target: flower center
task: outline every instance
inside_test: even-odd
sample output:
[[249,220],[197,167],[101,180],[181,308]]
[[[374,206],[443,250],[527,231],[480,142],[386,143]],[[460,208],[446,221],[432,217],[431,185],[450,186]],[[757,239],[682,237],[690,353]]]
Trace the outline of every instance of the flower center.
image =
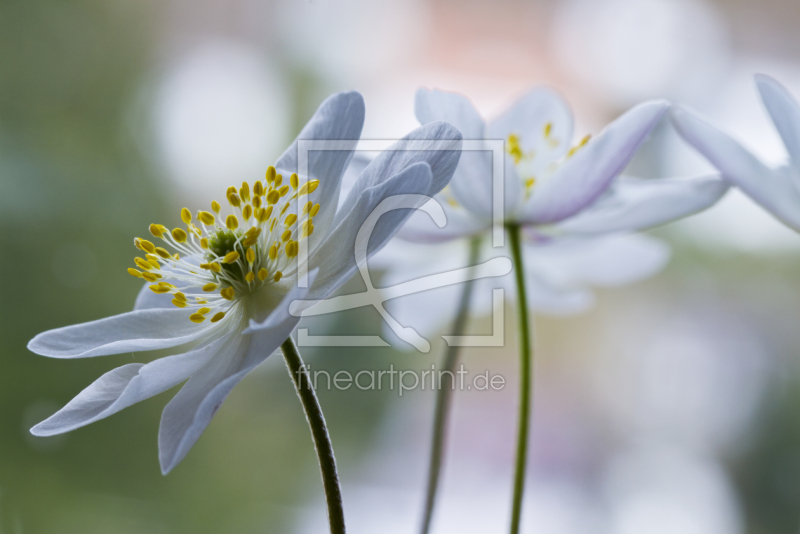
[[[547,178],[554,173],[560,163],[560,154],[557,150],[562,142],[552,135],[553,129],[553,124],[549,122],[544,125],[541,139],[535,140],[532,144],[535,148],[525,151],[522,146],[522,135],[514,133],[509,134],[506,145],[506,151],[512,158],[525,190],[525,199],[529,198],[537,181]],[[590,140],[591,136],[586,134],[578,144],[569,149],[565,157],[566,160],[572,156]]]
[[159,224],[150,225],[150,234],[166,243],[177,252],[173,253],[144,239],[136,238],[133,244],[145,253],[145,258],[138,257],[134,260],[138,269],[128,268],[129,274],[153,283],[149,288],[157,294],[170,294],[175,307],[191,309],[190,321],[199,323],[210,317],[211,322],[218,322],[243,298],[265,285],[279,282],[285,274],[292,274],[296,269],[299,242],[314,232],[313,218],[321,207],[308,199],[301,207],[301,199],[313,193],[319,185],[319,180],[311,180],[300,186],[297,174],[292,174],[288,184],[283,184],[283,176],[269,166],[264,182],[256,181],[251,188],[245,181],[240,188],[229,187],[226,193],[229,213],[223,217],[221,205],[214,200],[211,204],[212,212],[198,211],[195,218],[187,207],[181,210],[181,218],[187,227],[170,230]]

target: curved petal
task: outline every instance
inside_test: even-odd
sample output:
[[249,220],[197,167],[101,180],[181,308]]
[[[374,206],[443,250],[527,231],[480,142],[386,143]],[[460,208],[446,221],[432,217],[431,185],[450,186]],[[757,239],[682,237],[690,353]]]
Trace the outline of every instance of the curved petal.
[[298,171],[298,140],[343,141],[342,150],[331,150],[311,151],[307,152],[309,179],[320,179],[320,186],[308,198],[320,204],[320,211],[315,217],[316,239],[322,239],[329,228],[337,207],[342,177],[361,135],[365,114],[365,104],[361,94],[355,91],[331,95],[320,106],[295,140],[277,161],[275,166],[279,173],[291,174]]
[[441,194],[428,202],[437,202],[445,214],[446,222],[444,227],[439,227],[427,212],[422,210],[415,211],[397,233],[397,238],[418,243],[437,243],[470,236],[482,233],[491,227],[491,221],[480,218],[460,206],[453,206],[441,199]]
[[[754,77],[763,102],[773,122],[781,137],[793,164],[796,169],[800,169],[800,107],[797,102],[784,86],[774,79],[761,73]],[[796,178],[800,181],[800,175]]]
[[60,410],[31,429],[31,433],[37,436],[50,436],[67,432],[89,424],[109,416],[125,408],[169,389],[189,378],[195,372],[208,363],[211,359],[229,339],[229,335],[187,353],[159,359],[147,364],[135,363],[121,366],[103,375],[80,393]]
[[788,173],[784,174],[774,171],[765,165],[732,138],[711,125],[684,107],[674,107],[671,114],[673,124],[682,137],[697,150],[722,173],[723,177],[739,187],[755,201],[793,229],[800,231],[800,195],[793,185]]
[[248,327],[244,333],[249,334],[264,330],[278,329],[292,331],[299,322],[301,318],[292,316],[289,312],[290,305],[296,300],[304,299],[313,285],[317,277],[319,271],[316,269],[308,273],[308,283],[309,287],[303,287],[293,286],[286,294],[265,319],[261,322],[251,319]]
[[728,184],[717,175],[709,175],[701,177],[661,179],[639,179],[627,177],[620,177],[603,197],[588,208],[575,216],[559,223],[555,226],[560,232],[579,234],[592,234],[640,230],[653,227],[697,213],[715,204],[728,191]]
[[[431,188],[431,170],[427,163],[421,162],[410,166],[388,180],[363,190],[357,202],[344,219],[330,233],[329,237],[313,254],[311,261],[312,268],[319,267],[319,273],[309,293],[309,299],[322,299],[329,295],[350,278],[358,268],[355,255],[359,230],[371,215],[377,206],[385,200],[391,200],[393,196],[410,194],[425,195]],[[412,209],[394,209],[381,215],[371,234],[365,237],[369,240],[368,257],[381,248],[396,232],[412,213]]]
[[292,326],[285,322],[280,327],[260,331],[250,335],[233,336],[228,344],[204,367],[192,375],[190,379],[167,405],[163,411],[159,432],[159,458],[163,475],[167,474],[183,459],[203,432],[232,389],[251,371],[277,350],[291,333]]
[[525,248],[526,262],[526,269],[554,287],[567,288],[577,288],[589,286],[618,286],[637,281],[652,275],[664,268],[670,257],[670,248],[664,241],[640,234],[616,234],[591,238],[573,238],[556,240],[544,245],[527,244]]
[[373,159],[360,175],[355,185],[335,216],[332,228],[338,227],[349,215],[359,201],[364,191],[392,179],[413,164],[424,162],[430,166],[432,179],[428,190],[418,192],[432,197],[439,192],[449,183],[458,164],[461,153],[462,139],[460,132],[445,122],[434,122],[422,126],[414,130]]
[[563,162],[553,175],[534,187],[532,196],[526,203],[521,214],[521,221],[531,224],[553,223],[574,215],[596,200],[630,161],[637,150],[653,130],[669,107],[665,101],[653,101],[636,106],[608,125],[600,135]]
[[52,330],[39,334],[29,342],[28,349],[39,355],[65,359],[88,357],[153,350],[173,347],[196,340],[216,327],[216,324],[204,323],[197,324],[189,321],[190,311],[174,309],[153,309],[134,311],[94,321]]

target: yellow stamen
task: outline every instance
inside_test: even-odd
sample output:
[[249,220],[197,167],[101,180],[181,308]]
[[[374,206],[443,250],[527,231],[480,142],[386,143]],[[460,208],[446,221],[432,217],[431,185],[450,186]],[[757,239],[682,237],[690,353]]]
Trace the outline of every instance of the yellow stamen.
[[208,225],[213,225],[215,222],[215,218],[213,214],[209,212],[205,211],[200,211],[198,214],[198,218],[203,224]]
[[276,177],[276,171],[274,167],[273,166],[269,166],[266,172],[266,177],[265,177],[268,184],[270,184],[274,182]]
[[253,281],[255,278],[255,274],[253,271],[249,271],[245,276],[245,281],[249,283],[253,282]]
[[289,186],[285,185],[279,188],[278,191],[281,197],[285,196],[288,192],[289,190]]
[[246,257],[247,262],[251,264],[254,263],[255,259],[255,252],[253,248],[248,248],[245,255]]
[[190,211],[189,210],[189,209],[184,207],[181,211],[181,219],[186,225],[190,224],[192,220],[192,216]]
[[224,298],[228,300],[233,300],[235,296],[235,290],[231,287],[226,287],[220,291],[220,295]]
[[319,185],[319,180],[310,180],[303,185],[298,192],[298,196],[302,196],[311,193],[315,191]]
[[268,204],[272,205],[276,204],[279,200],[280,199],[280,195],[278,191],[273,190],[268,193],[266,197]]
[[290,184],[292,188],[292,189],[296,190],[298,186],[299,180],[297,173],[293,173],[290,177]]
[[152,224],[149,226],[149,230],[153,236],[160,238],[167,232],[167,228],[165,226],[158,224]]
[[282,273],[281,271],[277,271],[274,276],[273,278],[274,282],[278,282],[282,277]]
[[211,292],[215,290],[217,288],[217,284],[213,283],[206,283],[202,288],[203,291],[207,292]]
[[297,220],[297,216],[295,214],[291,214],[286,217],[286,218],[284,222],[284,225],[288,227],[292,226]]
[[127,270],[129,274],[130,274],[135,277],[140,278],[144,277],[143,276],[143,274],[139,271],[133,268],[128,268]]
[[182,229],[176,228],[172,230],[171,234],[174,240],[180,243],[183,243],[187,241],[188,237],[187,232]]
[[220,204],[216,201],[212,201],[211,205],[212,209],[215,213],[219,214],[221,208]]
[[243,182],[241,187],[239,191],[240,193],[241,199],[245,202],[249,202],[250,200],[250,188],[248,183],[247,182]]
[[258,197],[263,196],[264,191],[262,183],[260,181],[256,181],[253,187],[254,200]]
[[262,268],[258,271],[258,275],[259,280],[264,281],[268,275],[268,271],[264,268]]
[[231,251],[223,258],[222,262],[228,264],[236,262],[239,258],[240,256],[238,252],[236,251]]
[[224,318],[225,314],[224,312],[218,312],[218,313],[214,315],[211,319],[211,323],[215,323],[219,321],[223,318]]
[[191,315],[190,314],[189,320],[195,323],[202,323],[205,319],[206,318],[202,315],[196,313]]
[[236,216],[232,214],[231,214],[227,216],[226,221],[226,227],[231,230],[235,230],[239,225],[238,220]]

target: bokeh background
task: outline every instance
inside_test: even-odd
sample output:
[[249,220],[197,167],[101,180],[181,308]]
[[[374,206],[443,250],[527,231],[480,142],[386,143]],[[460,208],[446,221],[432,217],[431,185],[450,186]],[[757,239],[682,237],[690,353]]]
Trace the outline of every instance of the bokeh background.
[[[171,391],[66,436],[39,440],[26,431],[107,370],[144,356],[124,355],[77,361],[55,361],[26,352],[26,341],[42,330],[128,311],[140,285],[124,272],[135,254],[131,240],[152,222],[177,223],[180,206],[201,207],[231,184],[259,179],[328,93],[358,88],[367,98],[366,138],[400,136],[415,126],[411,103],[417,86],[435,87],[467,93],[486,116],[492,116],[532,84],[551,84],[572,102],[580,134],[594,133],[626,108],[647,98],[663,97],[688,104],[729,130],[769,161],[783,159],[785,150],[762,112],[752,81],[753,72],[771,73],[800,96],[800,4],[792,0],[499,0],[187,1],[0,0],[0,533],[44,533],[325,532],[324,507],[313,450],[302,412],[280,358],[272,358],[237,387],[185,461],[166,478],[159,473],[156,438],[160,413]],[[534,429],[524,532],[630,534],[796,534],[800,528],[800,240],[735,191],[710,212],[653,232],[673,246],[673,259],[663,274],[632,286],[599,292],[594,309],[574,317],[538,317]],[[431,393],[320,391],[337,450],[352,533],[413,533],[420,518],[431,413]],[[513,321],[508,321],[505,349],[466,351],[466,368],[504,374],[509,382],[503,392],[458,392],[435,532],[504,532],[507,523],[514,430],[516,353]],[[318,369],[423,369],[440,360],[441,338],[428,356],[386,349],[308,349],[307,358]],[[696,174],[708,168],[664,125],[630,166],[629,173],[650,177]],[[314,333],[379,333],[381,324],[373,312],[359,311],[314,325]],[[472,331],[486,331],[488,318],[474,318]]]

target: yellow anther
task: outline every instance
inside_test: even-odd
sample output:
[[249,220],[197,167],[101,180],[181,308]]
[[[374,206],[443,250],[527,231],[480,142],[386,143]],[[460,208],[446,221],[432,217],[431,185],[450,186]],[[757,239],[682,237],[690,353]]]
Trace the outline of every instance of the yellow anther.
[[232,251],[225,255],[225,256],[222,261],[224,263],[228,264],[236,262],[239,258],[240,256],[238,252],[236,251]]
[[239,191],[241,198],[244,202],[249,202],[250,200],[250,188],[248,183],[247,182],[243,182],[241,187]]
[[170,287],[159,284],[155,284],[148,287],[155,293],[158,294],[162,294],[170,292]]
[[265,208],[262,208],[262,214],[260,218],[259,216],[259,222],[264,222],[268,221],[272,214],[273,210],[273,206],[269,206]]
[[298,242],[291,240],[286,244],[285,249],[287,257],[292,258],[296,256],[298,252]]
[[161,276],[154,273],[147,272],[143,272],[142,274],[142,278],[149,282],[153,282],[157,281],[160,277]]
[[274,167],[273,166],[269,166],[266,172],[266,176],[265,177],[268,184],[270,184],[275,181],[276,175],[276,171]]
[[277,223],[277,219],[273,218],[270,224],[270,232],[272,232],[273,231],[275,226]]
[[146,271],[153,269],[153,266],[147,261],[142,258],[138,257],[137,256],[134,260],[134,261],[138,267]]
[[[263,202],[260,196],[254,196],[252,200],[252,204],[254,208],[258,209],[262,206]],[[256,182],[259,183],[260,185],[260,182]]]
[[226,197],[231,194],[236,194],[237,192],[237,188],[234,186],[229,186],[226,191]]
[[319,185],[319,180],[312,180],[307,182],[302,186],[298,192],[298,195],[301,196],[312,193],[316,190]]
[[209,243],[207,238],[201,238],[200,243],[201,248],[205,250],[207,250],[209,246]]
[[281,207],[280,214],[281,216],[287,211],[291,204],[291,203],[287,201],[282,208]]
[[302,224],[302,228],[301,237],[307,237],[307,236],[312,234],[313,232],[313,222],[310,218]]
[[274,282],[278,282],[282,277],[282,273],[281,271],[277,271],[274,276],[273,278]]
[[276,174],[273,186],[277,189],[278,188],[281,186],[283,177],[282,174]]
[[181,211],[181,219],[184,223],[188,225],[192,220],[192,216],[190,211],[189,210],[189,209],[184,207]]
[[172,257],[170,253],[165,249],[161,247],[156,247],[155,250],[155,254],[164,259],[168,259]]
[[134,243],[136,247],[149,253],[153,253],[155,250],[155,245],[149,241],[139,238],[135,238]]
[[215,222],[215,218],[213,214],[209,212],[205,211],[198,211],[198,218],[203,224],[208,225],[213,225]]
[[226,287],[220,291],[220,295],[224,298],[228,300],[233,300],[235,296],[235,290],[231,287]]
[[517,164],[521,161],[523,157],[523,153],[520,144],[520,137],[514,134],[510,134],[508,137],[508,146],[507,150],[508,154],[512,156],[515,164]]
[[203,298],[197,297],[195,297],[195,301],[199,304],[207,304],[208,302],[208,300]]
[[545,138],[549,138],[551,134],[552,130],[552,124],[553,123],[549,122],[544,125],[544,131],[543,129],[544,136]]
[[204,322],[205,318],[204,316],[197,313],[190,315],[189,320],[195,323],[200,323]]
[[208,314],[211,310],[212,309],[207,307],[203,307],[197,310],[198,315],[199,314],[204,315]]
[[224,312],[218,312],[218,313],[214,315],[211,319],[211,323],[215,323],[219,321],[223,318],[224,318],[225,314]]
[[280,199],[280,195],[278,191],[274,190],[272,190],[267,194],[266,199],[268,203],[268,204],[272,205],[276,204],[279,200]]
[[259,280],[264,281],[268,275],[269,274],[267,270],[268,269],[262,268],[258,271],[257,277],[258,275]]
[[581,140],[579,144],[580,147],[582,147],[586,145],[590,140],[591,138],[591,134],[586,134]]
[[130,274],[135,277],[140,278],[142,278],[143,277],[142,272],[139,271],[133,268],[128,268],[127,270],[129,274]]
[[299,180],[298,175],[294,172],[290,177],[290,184],[292,188],[292,189],[296,190],[298,188]]
[[220,213],[221,208],[220,204],[216,201],[212,201],[211,205],[212,209],[212,211],[218,214]]
[[310,211],[309,214],[311,217],[316,216],[320,209],[320,204],[316,203]]
[[245,281],[249,283],[251,283],[254,281],[255,277],[255,274],[252,270],[245,275]]
[[260,181],[256,181],[253,187],[253,191],[254,199],[263,195],[264,191],[262,183]]
[[308,201],[304,206],[302,213],[305,214],[309,213],[313,206],[313,202],[312,201]]
[[178,299],[174,299],[170,302],[173,302],[171,303],[177,307],[182,308],[184,308],[188,306],[187,302]]
[[292,234],[292,230],[288,229],[284,231],[281,237],[282,242],[286,242],[291,238]]
[[285,196],[288,192],[289,190],[289,186],[285,185],[279,188],[278,191],[281,197]]
[[158,224],[152,224],[149,226],[149,230],[153,236],[160,238],[167,232],[167,228],[165,226]]
[[244,206],[242,214],[245,220],[249,220],[252,215],[253,210],[251,205],[248,204]]
[[251,235],[242,241],[242,245],[245,247],[251,247],[256,244],[258,240],[258,236],[256,233],[255,235]]
[[174,240],[180,243],[183,243],[187,241],[188,237],[187,232],[182,229],[176,228],[172,230],[171,234]]
[[270,248],[268,254],[270,259],[272,260],[276,259],[278,250],[276,244],[273,244]]
[[232,214],[231,214],[227,216],[226,221],[226,227],[231,230],[235,230],[238,226],[239,225],[238,220],[236,216]]
[[247,262],[252,264],[255,260],[256,259],[255,252],[253,248],[248,248],[245,255],[246,257]]
[[186,297],[184,293],[180,292],[176,292],[174,295],[174,298],[181,301],[186,301]]
[[524,182],[526,189],[530,190],[534,185],[536,180],[535,177],[529,177]]
[[200,266],[201,268],[206,270],[210,270],[217,273],[221,272],[221,266],[217,263],[201,263]]
[[210,292],[214,291],[217,287],[217,283],[206,283],[202,288],[202,290],[206,292]]
[[297,218],[296,214],[291,214],[286,217],[286,218],[284,222],[284,225],[288,227],[292,226],[297,220]]
[[241,200],[239,196],[235,193],[229,193],[227,196],[228,201],[231,206],[236,207],[240,207],[241,203]]

